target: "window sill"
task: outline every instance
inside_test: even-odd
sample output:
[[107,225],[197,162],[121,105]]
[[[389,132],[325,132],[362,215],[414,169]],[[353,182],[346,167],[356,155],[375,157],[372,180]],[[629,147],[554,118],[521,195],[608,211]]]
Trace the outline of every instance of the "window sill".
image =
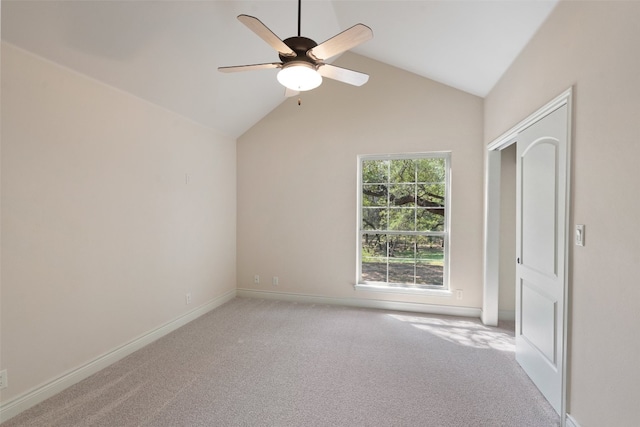
[[354,289],[361,291],[369,291],[385,293],[400,294],[408,294],[439,297],[452,297],[453,293],[449,290],[445,289],[428,289],[408,288],[388,286],[381,284],[380,285],[374,284],[355,284]]

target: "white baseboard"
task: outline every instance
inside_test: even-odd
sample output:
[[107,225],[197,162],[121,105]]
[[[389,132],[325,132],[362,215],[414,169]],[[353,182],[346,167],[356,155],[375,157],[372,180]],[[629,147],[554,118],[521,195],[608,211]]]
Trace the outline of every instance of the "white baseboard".
[[46,383],[20,395],[0,405],[0,423],[12,418],[20,413],[88,377],[147,345],[181,327],[232,299],[236,296],[236,290],[234,289],[192,310],[187,313],[152,330],[136,338],[129,342],[102,355],[80,367],[70,371]]
[[516,319],[516,312],[513,310],[499,310],[498,317],[499,320],[511,321],[515,321]]
[[571,415],[567,414],[566,415],[566,427],[580,427],[580,425],[578,423]]
[[335,298],[303,294],[265,291],[239,288],[237,291],[237,297],[244,297],[268,299],[307,303],[350,306],[354,307],[384,309],[389,310],[414,312],[432,314],[447,315],[479,318],[481,314],[481,309],[475,308],[452,306],[430,304],[376,300],[357,298]]

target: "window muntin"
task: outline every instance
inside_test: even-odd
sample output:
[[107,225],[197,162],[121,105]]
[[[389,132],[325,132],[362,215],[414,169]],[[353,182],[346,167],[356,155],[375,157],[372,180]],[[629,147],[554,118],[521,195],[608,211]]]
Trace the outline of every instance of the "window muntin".
[[397,288],[432,289],[447,289],[448,220],[449,153],[429,153],[425,154],[374,156],[360,156],[359,182],[359,235],[358,250],[359,260],[358,283],[381,285]]

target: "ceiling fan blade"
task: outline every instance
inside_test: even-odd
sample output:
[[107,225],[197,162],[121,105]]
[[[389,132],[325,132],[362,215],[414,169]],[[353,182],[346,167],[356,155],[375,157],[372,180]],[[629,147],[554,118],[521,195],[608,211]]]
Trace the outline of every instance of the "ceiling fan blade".
[[290,97],[298,96],[300,92],[298,91],[287,88],[285,88],[285,97],[289,98]]
[[309,50],[307,54],[314,59],[319,60],[325,60],[348,50],[364,42],[373,38],[373,33],[370,27],[363,24],[357,24],[352,27],[340,33],[328,40]]
[[274,33],[263,23],[258,19],[252,16],[241,14],[236,18],[252,31],[266,42],[277,51],[284,56],[291,57],[295,57],[296,53],[288,46]]
[[261,69],[268,69],[281,68],[282,64],[280,63],[263,63],[261,64],[256,64],[236,66],[218,67],[218,71],[226,73],[243,71],[247,71]]
[[367,82],[369,78],[367,74],[336,66],[329,64],[323,64],[318,68],[318,72],[321,76],[356,86],[361,86]]

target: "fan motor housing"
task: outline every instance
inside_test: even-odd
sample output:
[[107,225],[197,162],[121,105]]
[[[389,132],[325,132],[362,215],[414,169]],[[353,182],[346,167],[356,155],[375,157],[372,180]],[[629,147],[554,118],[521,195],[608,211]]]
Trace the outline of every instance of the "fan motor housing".
[[314,40],[304,37],[298,36],[294,36],[282,41],[288,46],[296,53],[296,57],[289,57],[279,54],[279,56],[283,64],[294,61],[305,61],[315,66],[318,64],[306,54],[311,49],[317,46],[317,44]]

